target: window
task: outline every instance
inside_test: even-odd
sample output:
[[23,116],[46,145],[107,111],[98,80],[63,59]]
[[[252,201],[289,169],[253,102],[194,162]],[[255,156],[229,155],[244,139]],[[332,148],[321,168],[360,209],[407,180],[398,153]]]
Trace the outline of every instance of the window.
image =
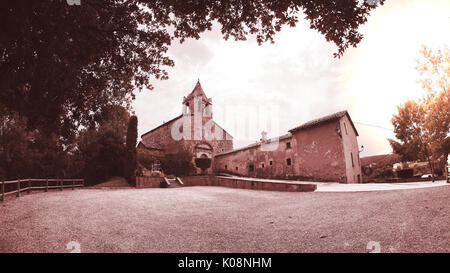
[[344,121],[344,126],[346,134],[347,135],[348,135],[346,123]]
[[236,172],[238,169],[237,165],[235,168]]
[[261,166],[263,169],[265,167],[264,163],[262,163]]
[[271,159],[269,162],[270,167],[271,166],[273,165],[273,161]]
[[291,160],[292,159],[288,158],[286,160],[287,165],[290,166],[291,164]]
[[351,153],[351,154],[352,167],[354,167],[354,165],[353,154]]
[[286,144],[286,149],[290,149],[291,148],[291,144],[292,143],[288,142]]
[[225,169],[227,169],[227,165],[225,165]]
[[198,112],[201,112],[202,110],[202,101],[200,98],[197,102],[198,106]]
[[[251,164],[249,166],[249,171],[252,172],[254,171],[254,166],[255,165]],[[237,168],[237,167],[236,166],[236,168]]]

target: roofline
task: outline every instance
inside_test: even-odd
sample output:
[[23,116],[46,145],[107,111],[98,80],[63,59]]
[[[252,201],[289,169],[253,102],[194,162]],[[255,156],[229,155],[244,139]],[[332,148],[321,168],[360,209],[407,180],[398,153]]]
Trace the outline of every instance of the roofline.
[[[360,136],[347,110],[343,110],[345,111],[336,112],[332,114],[306,122],[301,125],[289,130],[290,133],[297,132],[303,130],[308,129],[336,120],[340,120],[342,117],[347,116],[356,134],[356,136]],[[326,119],[315,123],[313,122],[324,118],[328,118]],[[313,123],[311,124],[308,123]]]
[[180,115],[160,125],[145,133],[141,135],[141,139],[142,138],[146,135],[162,127],[163,126],[180,118],[184,115],[182,114],[180,114]]
[[165,151],[165,149],[161,148],[147,147],[147,146],[142,140],[140,141],[139,142],[137,146],[137,149],[140,145],[144,146],[145,149],[152,150]]
[[[260,141],[258,141],[258,142],[230,151],[221,153],[215,155],[215,157],[231,154],[233,153],[242,151],[256,147],[261,146],[262,142]],[[267,143],[269,143],[275,140],[281,140],[288,139],[292,137],[292,134],[289,133],[287,134],[267,140]]]
[[359,134],[350,116],[347,110],[346,113],[346,114],[354,130],[356,134],[356,136],[359,136]]
[[234,137],[229,133],[221,126],[215,121],[213,119],[213,121],[215,124],[217,126],[225,132],[225,134],[228,134],[233,140]]

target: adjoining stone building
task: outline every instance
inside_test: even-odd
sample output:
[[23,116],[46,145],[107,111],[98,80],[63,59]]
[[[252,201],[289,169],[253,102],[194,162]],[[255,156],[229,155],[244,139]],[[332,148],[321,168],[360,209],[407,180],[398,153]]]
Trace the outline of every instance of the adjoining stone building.
[[[199,82],[190,94],[183,99],[183,109],[182,114],[141,136],[142,140],[138,146],[138,151],[158,155],[175,152],[178,146],[182,145],[191,151],[194,158],[203,157],[211,158],[212,162],[211,167],[207,170],[208,174],[225,172],[248,177],[302,179],[321,181],[332,181],[344,183],[361,183],[361,169],[357,139],[358,133],[347,111],[343,111],[314,120],[292,129],[287,134],[280,137],[267,140],[263,135],[261,141],[243,148],[233,150],[233,138],[213,120],[212,100],[206,96]],[[199,168],[196,173],[202,173]]]
[[244,176],[268,178],[280,178],[301,179],[321,181],[333,181],[343,183],[361,183],[361,169],[357,139],[358,133],[347,111],[342,111],[306,123],[290,130],[289,133],[278,138],[266,140],[263,138],[260,142],[238,149],[216,155],[214,167],[216,172],[228,172]]

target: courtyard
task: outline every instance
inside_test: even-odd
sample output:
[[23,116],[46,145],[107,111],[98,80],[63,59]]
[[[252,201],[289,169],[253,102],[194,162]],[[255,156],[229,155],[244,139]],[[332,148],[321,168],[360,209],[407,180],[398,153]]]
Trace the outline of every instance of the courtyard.
[[219,187],[189,187],[165,189],[84,189],[25,194],[19,198],[12,197],[0,204],[0,252],[68,252],[67,243],[74,241],[80,244],[80,252],[369,252],[368,243],[379,242],[380,252],[450,252],[450,186],[424,188],[361,192],[282,192],[260,191]]

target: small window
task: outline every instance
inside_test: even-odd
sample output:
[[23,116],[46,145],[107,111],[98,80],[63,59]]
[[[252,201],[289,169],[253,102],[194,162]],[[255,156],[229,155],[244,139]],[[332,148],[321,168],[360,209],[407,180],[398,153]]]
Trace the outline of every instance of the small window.
[[261,166],[263,169],[265,167],[264,163],[262,163]]
[[286,144],[286,149],[290,149],[291,148],[291,144],[292,143],[288,142]]
[[344,126],[346,134],[347,135],[348,135],[346,123],[344,121]]
[[186,103],[185,106],[185,114],[190,114],[190,107],[189,103]]
[[238,167],[235,167],[236,172],[238,169]]
[[290,166],[291,164],[291,160],[292,159],[288,158],[286,160],[287,165]]
[[270,167],[271,166],[273,165],[273,161],[271,159],[269,162]]
[[227,165],[225,165],[225,169],[227,169]]
[[352,167],[354,167],[354,164],[353,155],[351,151],[351,155]]
[[202,101],[200,98],[197,102],[198,106],[198,112],[201,112],[202,110]]
[[[254,171],[254,166],[255,165],[251,164],[249,166],[249,171],[252,172]],[[237,167],[236,166],[236,168],[237,168]]]

